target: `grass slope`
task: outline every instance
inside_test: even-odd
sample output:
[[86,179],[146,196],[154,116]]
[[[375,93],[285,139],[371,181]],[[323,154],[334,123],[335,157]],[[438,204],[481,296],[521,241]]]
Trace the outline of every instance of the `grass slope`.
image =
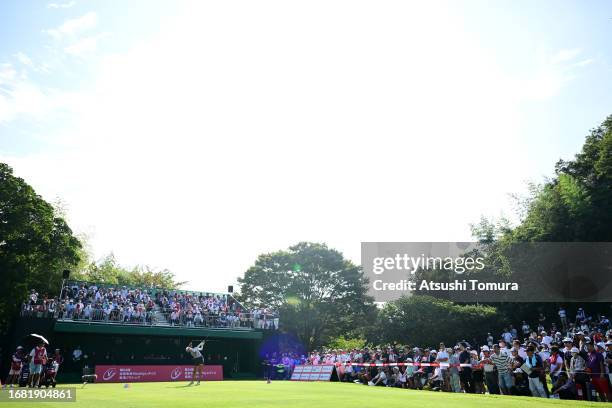
[[458,394],[373,387],[352,384],[321,382],[317,383],[278,381],[267,384],[262,381],[225,381],[205,383],[199,386],[186,387],[186,383],[135,383],[126,388],[121,384],[89,384],[83,390],[77,385],[77,403],[2,403],[2,408],[33,406],[67,408],[166,408],[207,407],[240,408],[267,407],[290,408],[329,408],[382,406],[386,408],[401,407],[417,407],[421,408],[436,407],[513,407],[570,407],[605,406],[600,403],[592,403],[535,398]]

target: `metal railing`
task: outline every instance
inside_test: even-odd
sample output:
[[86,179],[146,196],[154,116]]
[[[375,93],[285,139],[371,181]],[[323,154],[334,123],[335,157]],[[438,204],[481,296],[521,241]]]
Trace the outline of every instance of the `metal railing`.
[[207,314],[190,314],[184,311],[178,313],[161,311],[152,309],[139,312],[135,312],[119,309],[112,310],[99,308],[85,309],[78,312],[74,309],[69,311],[61,309],[57,310],[43,310],[25,304],[21,311],[21,316],[45,318],[52,318],[65,321],[96,322],[114,324],[159,326],[175,326],[193,328],[209,327],[214,328],[250,328],[270,330],[277,330],[279,325],[279,319],[277,315],[269,315],[258,313],[229,313]]

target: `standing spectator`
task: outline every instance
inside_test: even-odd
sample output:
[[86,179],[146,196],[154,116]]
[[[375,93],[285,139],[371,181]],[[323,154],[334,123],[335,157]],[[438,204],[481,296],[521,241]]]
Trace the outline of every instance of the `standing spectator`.
[[454,352],[449,357],[450,369],[449,367],[450,375],[450,379],[451,387],[452,391],[457,393],[461,391],[461,387],[459,369],[458,364],[459,366],[459,347],[455,345]]
[[37,303],[38,299],[38,294],[33,288],[30,293],[29,300],[29,304],[31,307],[32,310]]
[[[510,325],[510,332],[512,336],[512,339],[514,339],[518,338],[518,333],[516,327],[515,329],[513,325]],[[510,342],[511,341],[506,342],[509,344]]]
[[576,324],[580,326],[586,319],[586,315],[585,312],[581,306],[577,311],[575,320]]
[[544,327],[546,322],[546,318],[544,314],[541,311],[539,314],[538,320],[539,326],[540,324],[543,328]]
[[471,355],[472,373],[472,380],[474,392],[478,394],[483,394],[485,390],[484,389],[484,375],[483,368],[478,364],[479,358],[477,350],[471,350],[470,355]]
[[495,373],[495,366],[491,359],[491,354],[490,350],[488,346],[482,346],[482,358],[479,363],[479,364],[483,365],[484,377],[489,394],[500,394],[498,382],[498,377]]
[[502,393],[506,395],[510,395],[513,384],[512,375],[509,373],[512,368],[512,358],[505,354],[501,353],[501,349],[499,345],[495,344],[493,349],[493,353],[490,358],[491,362],[494,364],[497,369],[498,373],[498,382]]
[[80,346],[76,345],[78,346],[73,350],[72,356],[73,362],[77,363],[81,361],[82,355],[83,353],[80,347]]
[[502,339],[507,343],[505,344],[509,344],[512,342],[513,336],[509,329],[505,328],[507,329],[504,329],[504,333],[502,335]]
[[542,339],[541,341],[543,345],[544,343],[547,347],[551,347],[550,346],[553,341],[553,337],[549,336],[546,331],[542,331],[541,333]]
[[561,372],[563,371],[564,361],[560,354],[557,346],[553,346],[551,349],[551,355],[548,360],[548,363],[550,372],[550,376],[552,384],[556,383]]
[[543,363],[539,355],[536,354],[533,346],[528,346],[526,350],[527,354],[527,358],[525,363],[530,370],[528,374],[529,388],[533,396],[538,397],[547,398],[547,396],[540,378],[543,371]]
[[586,363],[587,369],[591,376],[591,381],[598,393],[602,401],[607,402],[612,400],[608,383],[608,379],[605,377],[604,360],[602,354],[596,350],[595,345],[591,342],[587,343],[588,355]]
[[440,363],[440,376],[442,380],[442,385],[444,386],[448,368],[449,360],[449,356],[446,350],[444,343],[440,343],[438,352],[436,358],[436,363]]
[[572,347],[571,352],[572,357],[570,363],[570,372],[571,378],[574,382],[582,387],[582,393],[587,395],[587,399],[589,394],[586,394],[588,378],[586,371],[586,363],[583,357],[579,353],[579,349],[576,347]]
[[600,319],[599,326],[602,331],[605,331],[609,330],[610,322],[608,318],[607,317],[602,315]]
[[558,314],[561,321],[562,327],[564,331],[567,330],[568,324],[567,318],[567,314],[565,309],[562,305],[559,309]]
[[522,358],[523,360],[527,358],[527,354],[525,348],[522,347],[520,341],[518,340],[514,340],[512,344],[512,348],[517,350],[518,356]]
[[522,324],[522,331],[524,336],[529,336],[529,335],[531,331],[529,324],[525,321],[523,321]]
[[609,381],[612,381],[612,341],[607,341],[605,344],[606,348],[605,359],[605,363],[607,364],[608,368],[608,373]]
[[572,357],[572,353],[571,351],[573,347],[573,342],[572,338],[567,337],[563,339],[563,342],[564,346],[562,350],[564,362],[564,370],[569,373],[570,371],[570,365]]
[[462,342],[458,344],[460,348],[459,361],[460,365],[461,363],[460,372],[460,378],[464,389],[466,393],[474,393],[474,388],[472,376],[471,359],[470,353],[467,349],[466,343]]

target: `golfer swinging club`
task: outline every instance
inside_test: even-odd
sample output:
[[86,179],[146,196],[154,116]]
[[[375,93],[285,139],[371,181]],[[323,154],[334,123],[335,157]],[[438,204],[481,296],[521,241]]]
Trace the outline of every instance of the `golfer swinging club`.
[[195,385],[200,385],[200,380],[203,376],[203,369],[204,361],[203,356],[201,352],[205,344],[205,340],[201,341],[196,347],[192,347],[192,342],[190,342],[186,348],[186,351],[190,353],[193,359],[194,368],[193,375],[191,382],[188,384],[189,386],[193,385],[195,379],[197,378],[197,384]]

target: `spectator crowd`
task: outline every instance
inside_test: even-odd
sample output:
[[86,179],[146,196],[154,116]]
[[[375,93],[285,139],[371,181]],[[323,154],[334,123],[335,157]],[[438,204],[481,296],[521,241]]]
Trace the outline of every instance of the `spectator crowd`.
[[130,288],[123,286],[117,287],[80,282],[70,282],[62,290],[61,297],[40,296],[35,290],[31,290],[28,298],[22,305],[22,315],[80,321],[92,321],[114,323],[195,327],[237,327],[277,330],[280,323],[278,313],[269,309],[261,309],[247,310],[230,295],[199,292],[175,291],[156,289]]
[[171,325],[183,325],[188,327],[203,326],[228,327],[252,327],[260,329],[278,329],[279,320],[278,315],[267,309],[257,309],[250,311],[245,309],[232,297],[228,295],[188,292],[169,291],[165,290],[156,294],[156,302],[168,317]]
[[575,320],[571,321],[562,307],[559,311],[560,324],[554,323],[545,328],[546,319],[540,314],[534,331],[526,321],[521,323],[520,332],[511,325],[496,337],[489,332],[478,345],[463,340],[450,347],[442,343],[432,347],[418,347],[393,345],[347,350],[334,350],[314,351],[304,359],[289,358],[288,362],[318,365],[335,365],[340,380],[358,384],[452,392],[481,393],[528,396],[547,398],[598,400],[612,403],[611,383],[612,365],[612,332],[608,318],[600,315],[597,319],[588,316],[582,308],[578,309]]

